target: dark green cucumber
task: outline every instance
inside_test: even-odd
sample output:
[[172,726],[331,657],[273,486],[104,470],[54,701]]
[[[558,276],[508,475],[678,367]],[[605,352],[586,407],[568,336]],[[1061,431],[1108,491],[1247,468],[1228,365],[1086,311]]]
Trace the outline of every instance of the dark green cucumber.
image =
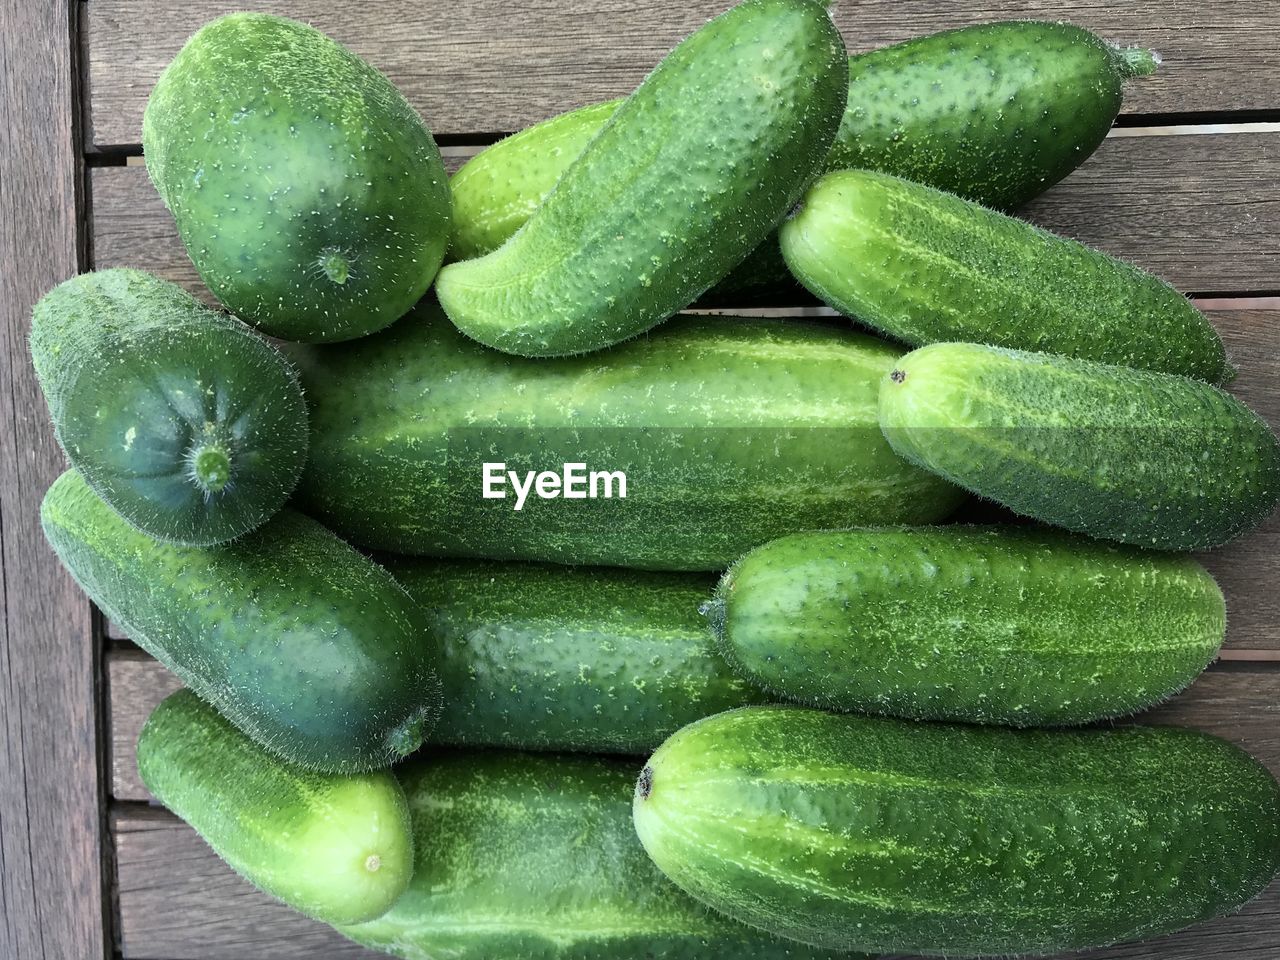
[[307,915],[332,923],[356,923],[374,919],[385,913],[406,890],[413,871],[413,832],[408,807],[401,787],[389,772],[342,775],[317,773],[284,763],[250,740],[189,690],[179,690],[156,707],[143,728],[136,747],[139,771],[146,788],[163,804],[193,827],[221,858],[253,884]]
[[835,171],[810,188],[797,214],[780,228],[781,251],[795,276],[813,293],[835,308],[910,346],[949,341],[968,341],[1057,354],[1221,382],[1234,375],[1221,340],[1211,324],[1184,296],[1159,278],[1096,250],[954,196],[901,179],[863,171]]
[[1016,528],[951,526],[909,529],[870,529],[796,534],[757,548],[736,564],[721,581],[709,611],[726,656],[744,677],[783,697],[817,706],[927,720],[950,720],[1023,726],[1077,724],[1130,714],[1161,701],[1187,686],[1215,656],[1226,630],[1224,597],[1211,576],[1192,558],[1114,546],[1054,532]]
[[367,63],[311,26],[267,14],[237,13],[215,19],[195,33],[160,76],[147,104],[143,124],[143,146],[151,179],[175,219],[182,239],[203,281],[229,309],[266,332],[289,340],[324,341],[352,339],[384,327],[406,312],[428,288],[442,260],[450,232],[450,193],[439,151],[419,116],[390,82]]
[[52,289],[34,307],[30,343],[35,369],[48,403],[56,435],[70,462],[104,500],[134,526],[153,537],[190,545],[208,545],[233,539],[259,526],[281,507],[296,485],[307,457],[307,414],[297,377],[285,357],[237,320],[208,308],[177,286],[137,270],[113,269],[77,276]]
[[936,344],[905,355],[882,384],[879,421],[890,444],[905,458],[1015,512],[1092,536],[1159,549],[1193,550],[1227,543],[1266,519],[1280,499],[1280,445],[1267,425],[1239,401],[1214,386],[1186,378],[1047,355],[967,344]]
[[387,557],[387,567],[426,614],[425,636],[442,679],[444,709],[430,739],[432,743],[645,755],[686,723],[730,708],[764,700],[764,696],[731,672],[714,648],[712,636],[698,610],[712,582],[707,576],[597,568],[579,568],[472,561],[437,561]]
[[745,0],[681,42],[624,102],[561,177],[535,213],[507,243],[487,256],[445,266],[435,285],[444,310],[465,334],[491,347],[523,356],[561,356],[599,349],[641,333],[689,305],[754,249],[793,205],[829,150],[846,103],[846,52],[822,0]]
[[686,891],[722,913],[772,933],[828,948],[952,956],[1047,954],[1158,936],[1237,909],[1263,890],[1280,867],[1280,787],[1265,767],[1226,741],[1190,730],[1136,727],[1080,732],[1021,731],[836,715],[801,708],[747,707],[701,721],[677,733],[653,755],[637,783],[633,815],[642,844],[663,872]]
[[411,960],[593,960],[705,960],[712,957],[739,960],[812,960],[829,954],[769,937],[709,911],[674,888],[649,861],[635,836],[629,813],[635,770],[631,763],[594,759],[488,752],[446,755],[416,761],[400,773],[409,800],[416,843],[416,865],[410,888],[381,920],[339,928],[354,941]]
[[[849,58],[847,105],[826,164],[828,170],[851,168],[878,170],[942,189],[995,208],[1011,208],[1042,193],[1081,164],[1103,140],[1121,106],[1123,80],[1153,72],[1159,60],[1148,50],[1115,48],[1089,32],[1067,24],[1032,21],[1011,21],[972,26],[930,35]],[[480,152],[453,176],[454,232],[452,255],[459,260],[478,257],[497,249],[525,222],[622,101],[583,107],[539,123]],[[772,237],[707,294],[706,300],[729,301],[742,295],[794,282]]]
[[[347,538],[364,546],[406,554],[464,556],[684,570],[721,570],[748,549],[788,532],[872,523],[927,523],[946,515],[961,499],[956,489],[898,458],[883,440],[874,417],[878,382],[893,366],[900,351],[868,336],[792,321],[685,317],[606,354],[549,360],[516,359],[482,348],[457,332],[434,304],[425,303],[390,330],[357,344],[301,350],[303,380],[312,409],[313,451],[301,487],[310,509]],[[627,497],[566,499],[529,498],[517,512],[510,484],[504,500],[482,498],[484,463],[502,463],[521,476],[578,462],[591,471],[624,471]]]
[[417,608],[389,574],[310,519],[287,508],[257,531],[224,547],[196,548],[159,543],[134,530],[105,505],[74,471],[67,471],[50,487],[41,508],[43,532],[69,571],[106,615],[235,725],[274,754],[303,767],[328,772],[349,772],[379,768],[417,749],[439,712],[439,682],[416,630]]

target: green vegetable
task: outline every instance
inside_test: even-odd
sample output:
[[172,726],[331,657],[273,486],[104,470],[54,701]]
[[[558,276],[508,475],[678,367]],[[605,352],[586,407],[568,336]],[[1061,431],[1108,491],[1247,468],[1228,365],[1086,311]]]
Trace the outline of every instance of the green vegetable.
[[428,288],[441,262],[450,232],[450,194],[437,145],[411,106],[385,77],[344,47],[305,24],[266,14],[238,13],[215,19],[192,37],[158,79],[144,114],[143,145],[150,176],[176,221],[183,242],[204,282],[229,309],[268,333],[291,340],[326,341],[351,339],[384,327],[406,312]]
[[[872,523],[927,523],[946,515],[961,498],[955,489],[893,455],[874,421],[878,383],[892,367],[900,351],[870,337],[790,320],[680,318],[644,338],[599,355],[545,361],[513,358],[482,348],[457,332],[434,304],[425,303],[392,329],[358,344],[304,350],[301,374],[312,406],[313,450],[301,489],[311,511],[360,545],[402,553],[551,561],[660,569],[721,570],[748,549],[788,532]],[[582,472],[625,472],[626,498],[617,480],[594,485],[596,497],[519,500],[510,479],[492,491],[505,498],[483,498],[485,463],[525,484],[531,471],[560,473],[563,464],[582,464]]]
[[912,529],[871,529],[797,534],[754,549],[723,577],[709,610],[726,656],[743,676],[784,697],[822,707],[929,720],[953,720],[1021,726],[1076,724],[1133,713],[1159,702],[1187,686],[1216,655],[1226,629],[1224,597],[1211,576],[1194,559],[1096,543],[1083,538],[1032,529],[954,526]]
[[207,545],[232,539],[257,527],[280,508],[297,483],[307,456],[307,413],[296,376],[286,358],[238,321],[209,309],[175,285],[136,270],[114,269],[77,276],[53,288],[34,307],[30,343],[35,368],[50,410],[57,437],[69,460],[100,496],[134,526],[153,537],[193,545]]
[[179,690],[154,709],[139,737],[137,753],[140,774],[150,793],[190,824],[233,869],[258,887],[305,914],[333,923],[354,923],[373,919],[385,913],[408,887],[413,868],[413,836],[408,807],[401,787],[389,772],[349,775],[320,774],[285,764],[251,741],[188,690]]
[[354,941],[411,960],[590,960],[701,960],[712,957],[739,960],[811,960],[827,953],[781,942],[706,910],[667,882],[646,857],[633,832],[628,810],[635,774],[632,765],[603,760],[492,752],[446,755],[416,762],[401,774],[411,807],[416,843],[416,864],[410,889],[389,913],[377,921],[340,928]]
[[844,171],[828,174],[810,189],[799,210],[780,230],[781,249],[790,268],[806,287],[834,308],[912,346],[942,341],[970,341],[1045,352],[1187,376],[1217,383],[1233,376],[1222,342],[1210,323],[1184,296],[1160,279],[1102,253],[962,199],[907,181],[869,172]]
[[130,527],[103,503],[74,471],[67,471],[48,490],[40,513],[45,535],[69,571],[106,615],[236,726],[274,754],[303,767],[332,773],[376,769],[417,748],[439,712],[438,681],[416,630],[417,608],[389,574],[308,518],[286,509],[257,531],[223,547],[183,547],[156,542]]
[[445,266],[435,284],[440,303],[463,332],[488,346],[524,356],[558,356],[596,350],[643,332],[691,303],[755,248],[795,202],[827,153],[845,105],[845,52],[840,37],[821,0],[745,0],[683,41],[619,108],[557,182],[554,190],[512,239],[488,256]]
[[637,785],[633,812],[639,837],[656,864],[680,887],[720,912],[770,932],[829,948],[953,956],[1059,953],[1164,934],[1236,909],[1262,891],[1280,867],[1280,788],[1265,767],[1226,741],[1190,730],[1136,727],[1082,732],[1045,732],[924,724],[781,707],[750,707],[708,718],[678,732],[652,756]]
[[1265,519],[1280,498],[1280,444],[1264,422],[1236,399],[1213,386],[1184,378],[1064,358],[967,344],[937,344],[908,353],[885,380],[880,394],[880,423],[892,447],[907,459],[1019,513],[1089,535],[1161,549],[1192,550],[1226,543]]
[[712,581],[707,576],[594,568],[578,568],[471,561],[437,561],[387,557],[390,571],[426,613],[426,639],[443,680],[444,710],[430,740],[435,743],[646,755],[683,724],[764,697],[733,674],[713,648],[712,636],[698,610]]
[[[952,192],[992,207],[1009,208],[1033,198],[1069,174],[1101,144],[1121,106],[1123,79],[1153,72],[1158,61],[1149,50],[1115,48],[1089,32],[1067,24],[1032,21],[1010,21],[972,26],[919,38],[849,58],[848,102],[825,168],[875,169]],[[622,101],[613,101],[574,110],[533,126],[480,152],[453,176],[454,232],[452,255],[459,260],[481,256],[499,247],[525,222]],[[721,303],[793,282],[772,236],[706,296]]]

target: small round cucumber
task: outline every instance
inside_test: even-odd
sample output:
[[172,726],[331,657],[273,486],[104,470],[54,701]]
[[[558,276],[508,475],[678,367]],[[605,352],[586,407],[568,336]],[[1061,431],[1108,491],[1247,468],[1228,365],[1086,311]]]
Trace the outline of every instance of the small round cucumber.
[[838,960],[831,952],[801,947],[754,930],[705,908],[668,882],[646,856],[635,835],[629,811],[636,769],[630,762],[494,751],[438,755],[415,761],[399,772],[411,810],[416,846],[416,866],[408,891],[385,916],[371,922],[340,927],[340,932],[362,945],[392,953],[403,960],[713,960]]
[[387,326],[407,311],[427,290],[443,258],[451,227],[448,179],[432,135],[399,91],[369,64],[309,25],[263,13],[234,13],[207,23],[188,41],[158,79],[143,116],[143,144],[147,168],[203,281],[230,310],[265,332],[289,340],[322,341],[348,340]]
[[1263,521],[1280,500],[1280,444],[1265,422],[1232,396],[1202,381],[1055,356],[949,342],[925,347],[901,357],[880,387],[880,425],[891,446],[905,458],[969,490],[1027,516],[1091,536],[1165,550],[1195,550],[1227,543]]
[[137,744],[138,771],[149,792],[192,827],[238,873],[263,890],[305,914],[330,923],[352,923],[374,919],[385,913],[407,889],[413,870],[413,837],[408,807],[401,787],[389,772],[348,775],[319,774],[286,764],[256,745],[189,690],[179,690],[157,705],[144,726]]
[[706,575],[478,561],[440,561],[387,557],[388,569],[425,613],[424,640],[442,677],[444,709],[429,740],[442,744],[646,755],[677,729],[701,717],[765,699],[759,691],[733,674],[714,648],[713,637],[697,611],[713,580]]
[[230,540],[254,529],[274,514],[292,492],[305,464],[308,433],[307,412],[295,371],[282,354],[237,320],[208,308],[175,285],[134,269],[111,269],[74,277],[51,290],[34,307],[30,343],[35,369],[48,403],[56,435],[69,460],[94,489],[123,518],[151,537],[188,545],[209,545]]
[[544,202],[509,242],[485,257],[450,264],[441,270],[435,286],[441,306],[464,334],[492,348],[522,356],[561,356],[597,350],[646,331],[690,304],[755,248],[793,205],[826,156],[845,107],[847,66],[843,44],[822,0],[744,0],[682,41],[623,103],[560,178]]
[[1221,340],[1207,319],[1182,295],[1160,279],[1101,252],[949,194],[883,174],[852,170],[829,173],[810,188],[798,212],[780,228],[781,250],[793,273],[810,291],[835,308],[900,341],[915,346],[944,341],[968,341],[1057,354],[1221,382],[1233,375]]
[[778,695],[815,706],[920,719],[1035,726],[1078,724],[1130,714],[1159,702],[1187,686],[1215,656],[1227,627],[1224,598],[1213,578],[1192,558],[1116,546],[1056,532],[1017,528],[951,526],[908,529],[867,529],[796,534],[747,553],[723,578],[708,609],[727,658],[743,676]]
[[439,714],[439,681],[417,631],[418,610],[392,576],[312,520],[287,508],[258,530],[224,547],[196,548],[160,543],[133,529],[103,503],[73,470],[56,479],[43,500],[41,518],[47,540],[89,597],[137,643],[260,745],[293,764],[325,772],[353,772],[381,768],[417,749]]
[[700,721],[678,732],[652,756],[637,782],[632,812],[641,842],[658,867],[681,888],[721,913],[774,934],[826,948],[958,957],[1055,954],[1162,935],[1235,910],[1261,892],[1280,868],[1280,787],[1267,768],[1228,742],[1194,731],[1156,727],[1064,732],[1024,731],[831,714],[797,707],[746,707]]

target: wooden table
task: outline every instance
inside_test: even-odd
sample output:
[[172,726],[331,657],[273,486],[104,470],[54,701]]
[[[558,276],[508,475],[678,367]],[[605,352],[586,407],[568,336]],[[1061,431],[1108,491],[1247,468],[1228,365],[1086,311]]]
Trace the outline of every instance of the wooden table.
[[[245,4],[215,0],[5,0],[0,7],[0,86],[6,130],[0,135],[0,539],[4,612],[0,699],[0,958],[59,960],[112,956],[181,960],[371,957],[322,925],[293,914],[232,875],[185,826],[149,802],[134,767],[133,740],[147,711],[176,684],[126,639],[113,637],[43,544],[36,515],[40,497],[62,467],[24,345],[31,303],[51,285],[83,269],[127,264],[151,269],[198,290],[198,282],[140,162],[142,105],[159,71],[199,23]],[[1027,210],[1031,219],[1149,267],[1202,300],[1242,369],[1235,391],[1280,425],[1280,122],[1280,3],[1245,0],[1131,0],[1125,3],[1037,0],[842,0],[834,12],[852,51],[979,20],[1023,16],[1073,20],[1116,40],[1155,46],[1166,58],[1159,75],[1133,85],[1117,131],[1082,169]],[[363,54],[402,87],[436,133],[453,165],[499,135],[573,106],[622,94],[675,42],[728,0],[538,0],[463,0],[447,5],[339,0],[262,0],[260,8],[310,21]],[[1228,592],[1231,624],[1224,656],[1189,691],[1148,716],[1152,722],[1191,724],[1238,742],[1280,771],[1280,523],[1274,520],[1247,541],[1204,558]],[[1280,956],[1279,883],[1239,914],[1151,944],[1097,951],[1088,957],[1261,960]]]

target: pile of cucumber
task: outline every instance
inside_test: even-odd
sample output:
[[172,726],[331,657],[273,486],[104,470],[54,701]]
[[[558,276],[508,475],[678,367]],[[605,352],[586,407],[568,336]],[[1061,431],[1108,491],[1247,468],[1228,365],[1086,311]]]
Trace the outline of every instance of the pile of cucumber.
[[[1155,70],[1158,59],[1064,24],[1009,21],[950,31],[851,58],[820,0],[746,0],[686,38],[626,99],[571,110],[487,148],[448,179],[430,131],[382,74],[313,28],[275,16],[233,13],[200,28],[161,76],[146,108],[145,162],[200,275],[225,312],[137,269],[102,270],[63,282],[34,307],[30,350],[69,469],[47,492],[41,518],[52,548],[100,609],[187,685],[156,708],[138,740],[138,767],[149,790],[258,887],[360,943],[415,959],[825,958],[839,954],[1042,955],[1155,936],[1240,908],[1280,871],[1280,785],[1263,765],[1228,743],[1194,731],[1114,723],[1180,692],[1216,657],[1227,627],[1223,592],[1188,551],[1224,545],[1263,521],[1280,500],[1280,444],[1264,422],[1221,388],[1234,371],[1209,321],[1161,279],[1004,213],[1065,177],[1100,144],[1120,108],[1123,82]],[[482,497],[482,466],[493,461],[520,475],[572,463],[626,474],[626,497]],[[754,299],[801,286],[856,323],[678,314],[691,305]],[[943,523],[973,494],[1019,515],[1002,524]]]

